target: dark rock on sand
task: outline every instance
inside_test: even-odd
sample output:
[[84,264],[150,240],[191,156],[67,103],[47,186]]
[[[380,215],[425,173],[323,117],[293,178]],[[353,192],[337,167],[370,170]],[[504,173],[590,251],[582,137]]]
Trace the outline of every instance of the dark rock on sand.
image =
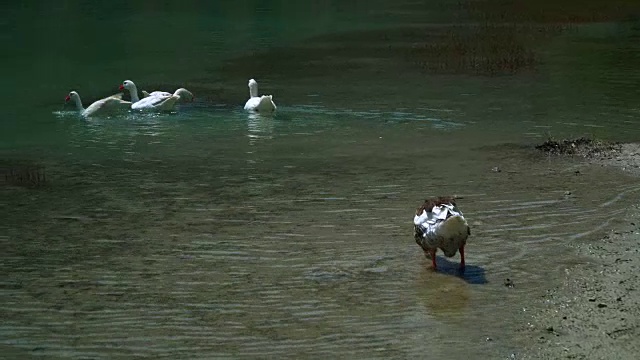
[[608,142],[584,137],[573,139],[569,139],[557,140],[550,138],[543,143],[536,146],[536,149],[552,155],[575,155],[587,158],[598,157],[621,151],[621,144]]

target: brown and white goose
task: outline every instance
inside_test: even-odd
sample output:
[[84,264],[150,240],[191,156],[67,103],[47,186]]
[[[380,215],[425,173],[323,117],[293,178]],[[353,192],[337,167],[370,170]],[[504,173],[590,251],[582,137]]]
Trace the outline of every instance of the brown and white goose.
[[422,206],[417,209],[414,218],[414,237],[416,242],[423,250],[426,256],[431,258],[434,270],[437,269],[436,258],[436,253],[438,249],[442,250],[446,257],[453,257],[459,251],[461,256],[460,269],[464,270],[465,266],[464,249],[467,239],[471,232],[469,227],[462,213],[457,207],[453,197],[438,197],[436,198],[426,199]]

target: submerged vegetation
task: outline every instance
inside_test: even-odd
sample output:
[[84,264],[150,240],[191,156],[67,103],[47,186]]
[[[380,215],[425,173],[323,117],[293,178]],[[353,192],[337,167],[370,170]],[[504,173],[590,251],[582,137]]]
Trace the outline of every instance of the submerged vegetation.
[[640,1],[633,0],[503,0],[476,0],[461,2],[461,6],[472,18],[500,22],[507,21],[549,23],[580,23],[621,21],[640,16]]
[[460,21],[437,23],[427,21],[410,25],[363,31],[359,30],[319,36],[307,39],[304,43],[257,52],[232,59],[222,66],[221,73],[230,74],[241,73],[249,67],[260,73],[267,73],[277,76],[298,76],[293,72],[300,71],[301,75],[323,77],[325,73],[339,71],[348,72],[363,69],[381,73],[402,71],[416,66],[420,71],[432,74],[503,75],[535,71],[543,56],[538,51],[546,41],[579,24],[594,22],[615,22],[624,21],[637,23],[640,18],[640,0],[475,0],[458,2],[451,10]]
[[406,53],[407,60],[419,66],[422,70],[432,73],[462,73],[484,75],[511,74],[528,70],[533,70],[538,62],[535,50],[538,41],[559,33],[564,27],[560,25],[545,25],[486,24],[477,26],[473,25],[445,27],[431,32],[425,32],[422,41],[416,42]]
[[220,69],[220,73],[231,74],[240,73],[249,66],[259,73],[268,73],[274,76],[291,76],[292,72],[299,71],[305,76],[324,76],[327,72],[369,70],[377,73],[402,71],[413,68],[423,72],[437,74],[502,75],[534,70],[539,61],[536,51],[542,43],[564,30],[566,26],[559,24],[497,24],[486,23],[462,25],[435,24],[399,27],[365,31],[356,31],[315,37],[302,44],[250,54],[230,60]]
[[46,184],[46,177],[44,167],[36,164],[24,162],[26,163],[0,163],[0,185],[5,185],[27,187],[38,187]]

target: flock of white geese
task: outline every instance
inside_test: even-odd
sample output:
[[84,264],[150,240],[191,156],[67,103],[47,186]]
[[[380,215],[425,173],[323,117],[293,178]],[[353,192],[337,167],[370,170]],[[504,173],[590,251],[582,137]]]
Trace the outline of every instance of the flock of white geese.
[[[174,111],[178,103],[191,102],[194,100],[194,95],[188,90],[184,88],[179,88],[173,93],[161,91],[154,91],[150,93],[142,90],[142,98],[139,97],[138,90],[133,81],[129,80],[125,80],[119,87],[120,90],[129,92],[131,101],[126,101],[122,99],[123,93],[116,94],[96,101],[84,109],[79,94],[75,91],[71,91],[66,97],[65,102],[73,101],[77,109],[83,117],[88,117],[109,116],[133,110],[137,111],[154,112],[159,112]],[[244,107],[246,111],[258,113],[273,113],[277,108],[271,95],[258,96],[258,84],[256,80],[250,79],[248,84],[250,95]]]

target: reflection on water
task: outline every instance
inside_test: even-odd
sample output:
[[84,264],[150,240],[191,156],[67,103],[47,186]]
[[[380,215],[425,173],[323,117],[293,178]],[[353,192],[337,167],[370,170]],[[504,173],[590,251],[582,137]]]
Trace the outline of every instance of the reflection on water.
[[275,126],[275,121],[273,118],[274,115],[263,115],[255,113],[247,113],[247,122],[248,132],[247,136],[249,139],[249,145],[252,146],[257,142],[262,140],[266,140],[273,139],[273,137]]
[[386,111],[379,109],[372,109],[368,111],[360,110],[332,108],[329,109],[319,105],[304,105],[296,108],[295,111],[305,114],[310,114],[323,115],[326,117],[345,117],[377,122],[381,121],[394,123],[399,122],[417,121],[429,123],[433,128],[443,130],[463,126],[463,124],[452,119],[435,117],[441,114],[446,114],[448,117],[455,116],[455,110],[450,109],[428,108],[417,107],[413,109],[403,108],[397,108],[392,111]]

